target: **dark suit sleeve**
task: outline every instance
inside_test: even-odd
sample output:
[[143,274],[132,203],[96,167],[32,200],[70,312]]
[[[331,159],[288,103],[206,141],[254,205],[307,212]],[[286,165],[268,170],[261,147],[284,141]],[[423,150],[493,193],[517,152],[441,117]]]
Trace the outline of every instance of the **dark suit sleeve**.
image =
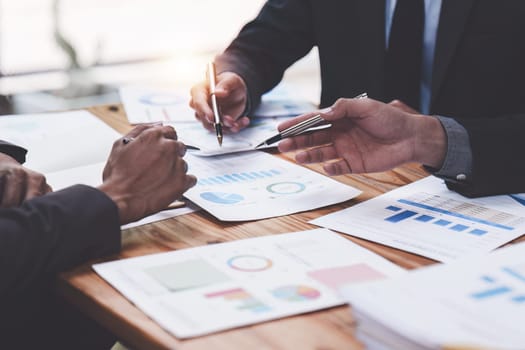
[[255,107],[259,104],[261,95],[278,84],[287,68],[294,62],[308,53],[314,45],[313,29],[310,2],[302,0],[268,0],[256,18],[245,26],[223,54],[216,58],[217,72],[231,71],[239,74],[244,80],[248,88],[251,107]]
[[72,187],[29,200],[19,207],[0,210],[0,296],[11,296],[31,289],[35,289],[47,282],[57,273],[70,268],[87,260],[115,253],[120,250],[120,227],[117,207],[112,200],[99,190],[88,186],[77,185]]
[[4,141],[0,140],[0,153],[2,153],[6,154],[10,156],[16,160],[21,164],[25,162],[25,158],[27,151],[27,150],[23,148]]
[[483,119],[458,119],[459,123],[464,126],[469,135],[472,154],[472,176],[464,182],[452,181],[446,181],[449,188],[469,197],[485,196],[509,193],[518,193],[525,192],[525,159],[523,155],[525,150],[525,118],[521,115],[510,115],[499,118]]

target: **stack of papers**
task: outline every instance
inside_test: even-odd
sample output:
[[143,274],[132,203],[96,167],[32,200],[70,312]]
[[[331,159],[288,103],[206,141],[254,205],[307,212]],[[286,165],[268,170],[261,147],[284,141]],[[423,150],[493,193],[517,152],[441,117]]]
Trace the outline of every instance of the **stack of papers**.
[[400,249],[443,262],[448,262],[473,254],[487,253],[525,233],[525,207],[520,195],[509,195],[469,199],[447,189],[442,179],[430,176],[347,209],[324,216],[310,222],[324,227]]
[[358,325],[357,336],[367,345],[369,350],[386,349],[412,350],[453,348],[458,349],[511,349],[516,350],[525,348],[525,334],[523,330],[525,322],[525,242],[492,253],[448,264],[424,268],[392,279],[343,288],[343,296],[351,304],[354,317]]
[[193,337],[230,328],[243,326],[344,304],[335,291],[339,286],[349,283],[353,284],[403,274],[404,270],[373,253],[326,229],[314,230],[255,238],[116,261],[92,266],[95,271],[162,327],[179,338]]

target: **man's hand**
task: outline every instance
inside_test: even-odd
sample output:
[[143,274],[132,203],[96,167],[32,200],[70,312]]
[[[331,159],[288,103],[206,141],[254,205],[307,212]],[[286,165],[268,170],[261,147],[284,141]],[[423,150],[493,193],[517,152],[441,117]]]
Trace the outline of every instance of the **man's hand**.
[[391,106],[393,106],[405,112],[412,114],[419,114],[419,111],[416,110],[401,101],[396,99],[397,100],[393,100],[388,104]]
[[[248,117],[241,115],[245,110],[247,102],[247,88],[242,78],[237,74],[230,72],[223,72],[217,76],[216,94],[224,127],[224,131],[235,133],[249,125],[250,121]],[[203,125],[207,130],[213,130],[214,115],[210,103],[210,94],[207,82],[202,82],[192,87],[191,92],[192,98],[189,105],[195,110],[195,116]]]
[[52,191],[51,187],[46,182],[45,177],[41,174],[24,167],[11,157],[0,153],[0,208],[6,208],[20,205],[24,201],[34,197],[40,196]]
[[[185,145],[177,140],[176,130],[169,126],[142,125],[136,127],[122,139],[117,140],[114,144],[103,173],[103,184],[98,188],[109,196],[119,207],[120,221],[123,224],[135,221],[165,208],[176,199],[180,198],[185,191],[196,184],[196,177],[186,174],[188,167],[183,159],[186,149]],[[127,143],[122,142],[127,139]]]
[[[331,108],[321,111],[322,116],[331,127],[284,140],[279,145],[279,150],[283,152],[306,148],[310,148],[296,154],[296,160],[300,163],[326,162],[323,169],[330,175],[339,175],[347,173],[356,173],[385,171],[405,163],[416,161],[435,168],[441,167],[446,153],[447,141],[445,132],[439,121],[433,117],[409,113],[400,108],[369,99],[340,99]],[[285,122],[279,125],[279,130],[283,130],[314,115],[308,114]]]

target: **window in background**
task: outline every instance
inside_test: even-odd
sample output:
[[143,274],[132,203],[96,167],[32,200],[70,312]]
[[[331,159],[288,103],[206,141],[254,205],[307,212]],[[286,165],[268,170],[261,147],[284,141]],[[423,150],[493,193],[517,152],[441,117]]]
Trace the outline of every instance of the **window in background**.
[[175,57],[179,54],[185,55],[219,51],[234,37],[243,24],[256,14],[264,2],[260,0],[78,0],[0,0],[0,71],[4,75],[62,69],[67,69],[70,62],[64,50],[59,45],[54,34],[55,29],[59,29],[60,35],[69,42],[77,53],[80,65],[84,67],[95,65]]
[[[0,114],[17,113],[26,113],[87,107],[91,105],[119,102],[117,87],[128,83],[174,87],[187,92],[192,84],[204,78],[205,63],[222,50],[236,35],[243,25],[257,14],[266,0],[35,0],[0,0],[0,95],[10,96],[10,109],[4,109]],[[293,90],[313,101],[318,98],[320,89],[317,56],[314,52],[285,75],[298,75],[300,82]]]

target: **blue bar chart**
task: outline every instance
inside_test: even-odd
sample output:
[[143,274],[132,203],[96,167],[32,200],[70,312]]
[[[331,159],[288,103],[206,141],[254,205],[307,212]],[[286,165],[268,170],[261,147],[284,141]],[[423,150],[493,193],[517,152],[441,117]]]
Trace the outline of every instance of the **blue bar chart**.
[[473,199],[463,197],[447,189],[442,180],[430,176],[421,180],[394,190],[341,211],[312,220],[311,223],[379,243],[418,254],[442,262],[447,262],[476,253],[487,253],[525,233],[525,209],[507,196],[498,196]]
[[[384,220],[395,224],[412,220],[422,224],[430,224],[441,227],[446,228],[451,231],[461,233],[466,233],[477,236],[482,236],[488,233],[487,226],[510,231],[515,229],[514,225],[523,221],[523,218],[496,210],[468,203],[423,193],[419,193],[407,198],[398,199],[399,205],[389,205],[385,207],[387,212],[393,212],[393,214],[386,217]],[[411,209],[406,209],[405,206],[412,207]],[[483,228],[476,227],[483,226]]]
[[503,267],[490,275],[484,275],[480,277],[481,283],[480,289],[470,294],[469,296],[472,300],[479,301],[491,300],[495,298],[506,298],[507,301],[516,304],[525,304],[525,265],[517,265],[519,266]]
[[451,230],[457,232],[467,232],[474,235],[481,236],[488,233],[488,231],[476,228],[472,228],[469,226],[462,224],[455,224],[451,221],[443,219],[439,219],[433,216],[419,213],[411,210],[403,210],[402,208],[394,206],[389,206],[384,209],[391,211],[395,211],[396,214],[386,217],[385,221],[392,223],[399,223],[405,220],[411,219],[417,222],[422,223],[429,223],[438,226],[443,227],[447,227]]
[[210,177],[206,178],[199,179],[197,184],[201,186],[220,185],[224,184],[228,185],[237,183],[254,181],[266,178],[270,178],[282,174],[282,171],[277,169],[270,169],[268,170],[261,170],[245,172],[223,174]]

